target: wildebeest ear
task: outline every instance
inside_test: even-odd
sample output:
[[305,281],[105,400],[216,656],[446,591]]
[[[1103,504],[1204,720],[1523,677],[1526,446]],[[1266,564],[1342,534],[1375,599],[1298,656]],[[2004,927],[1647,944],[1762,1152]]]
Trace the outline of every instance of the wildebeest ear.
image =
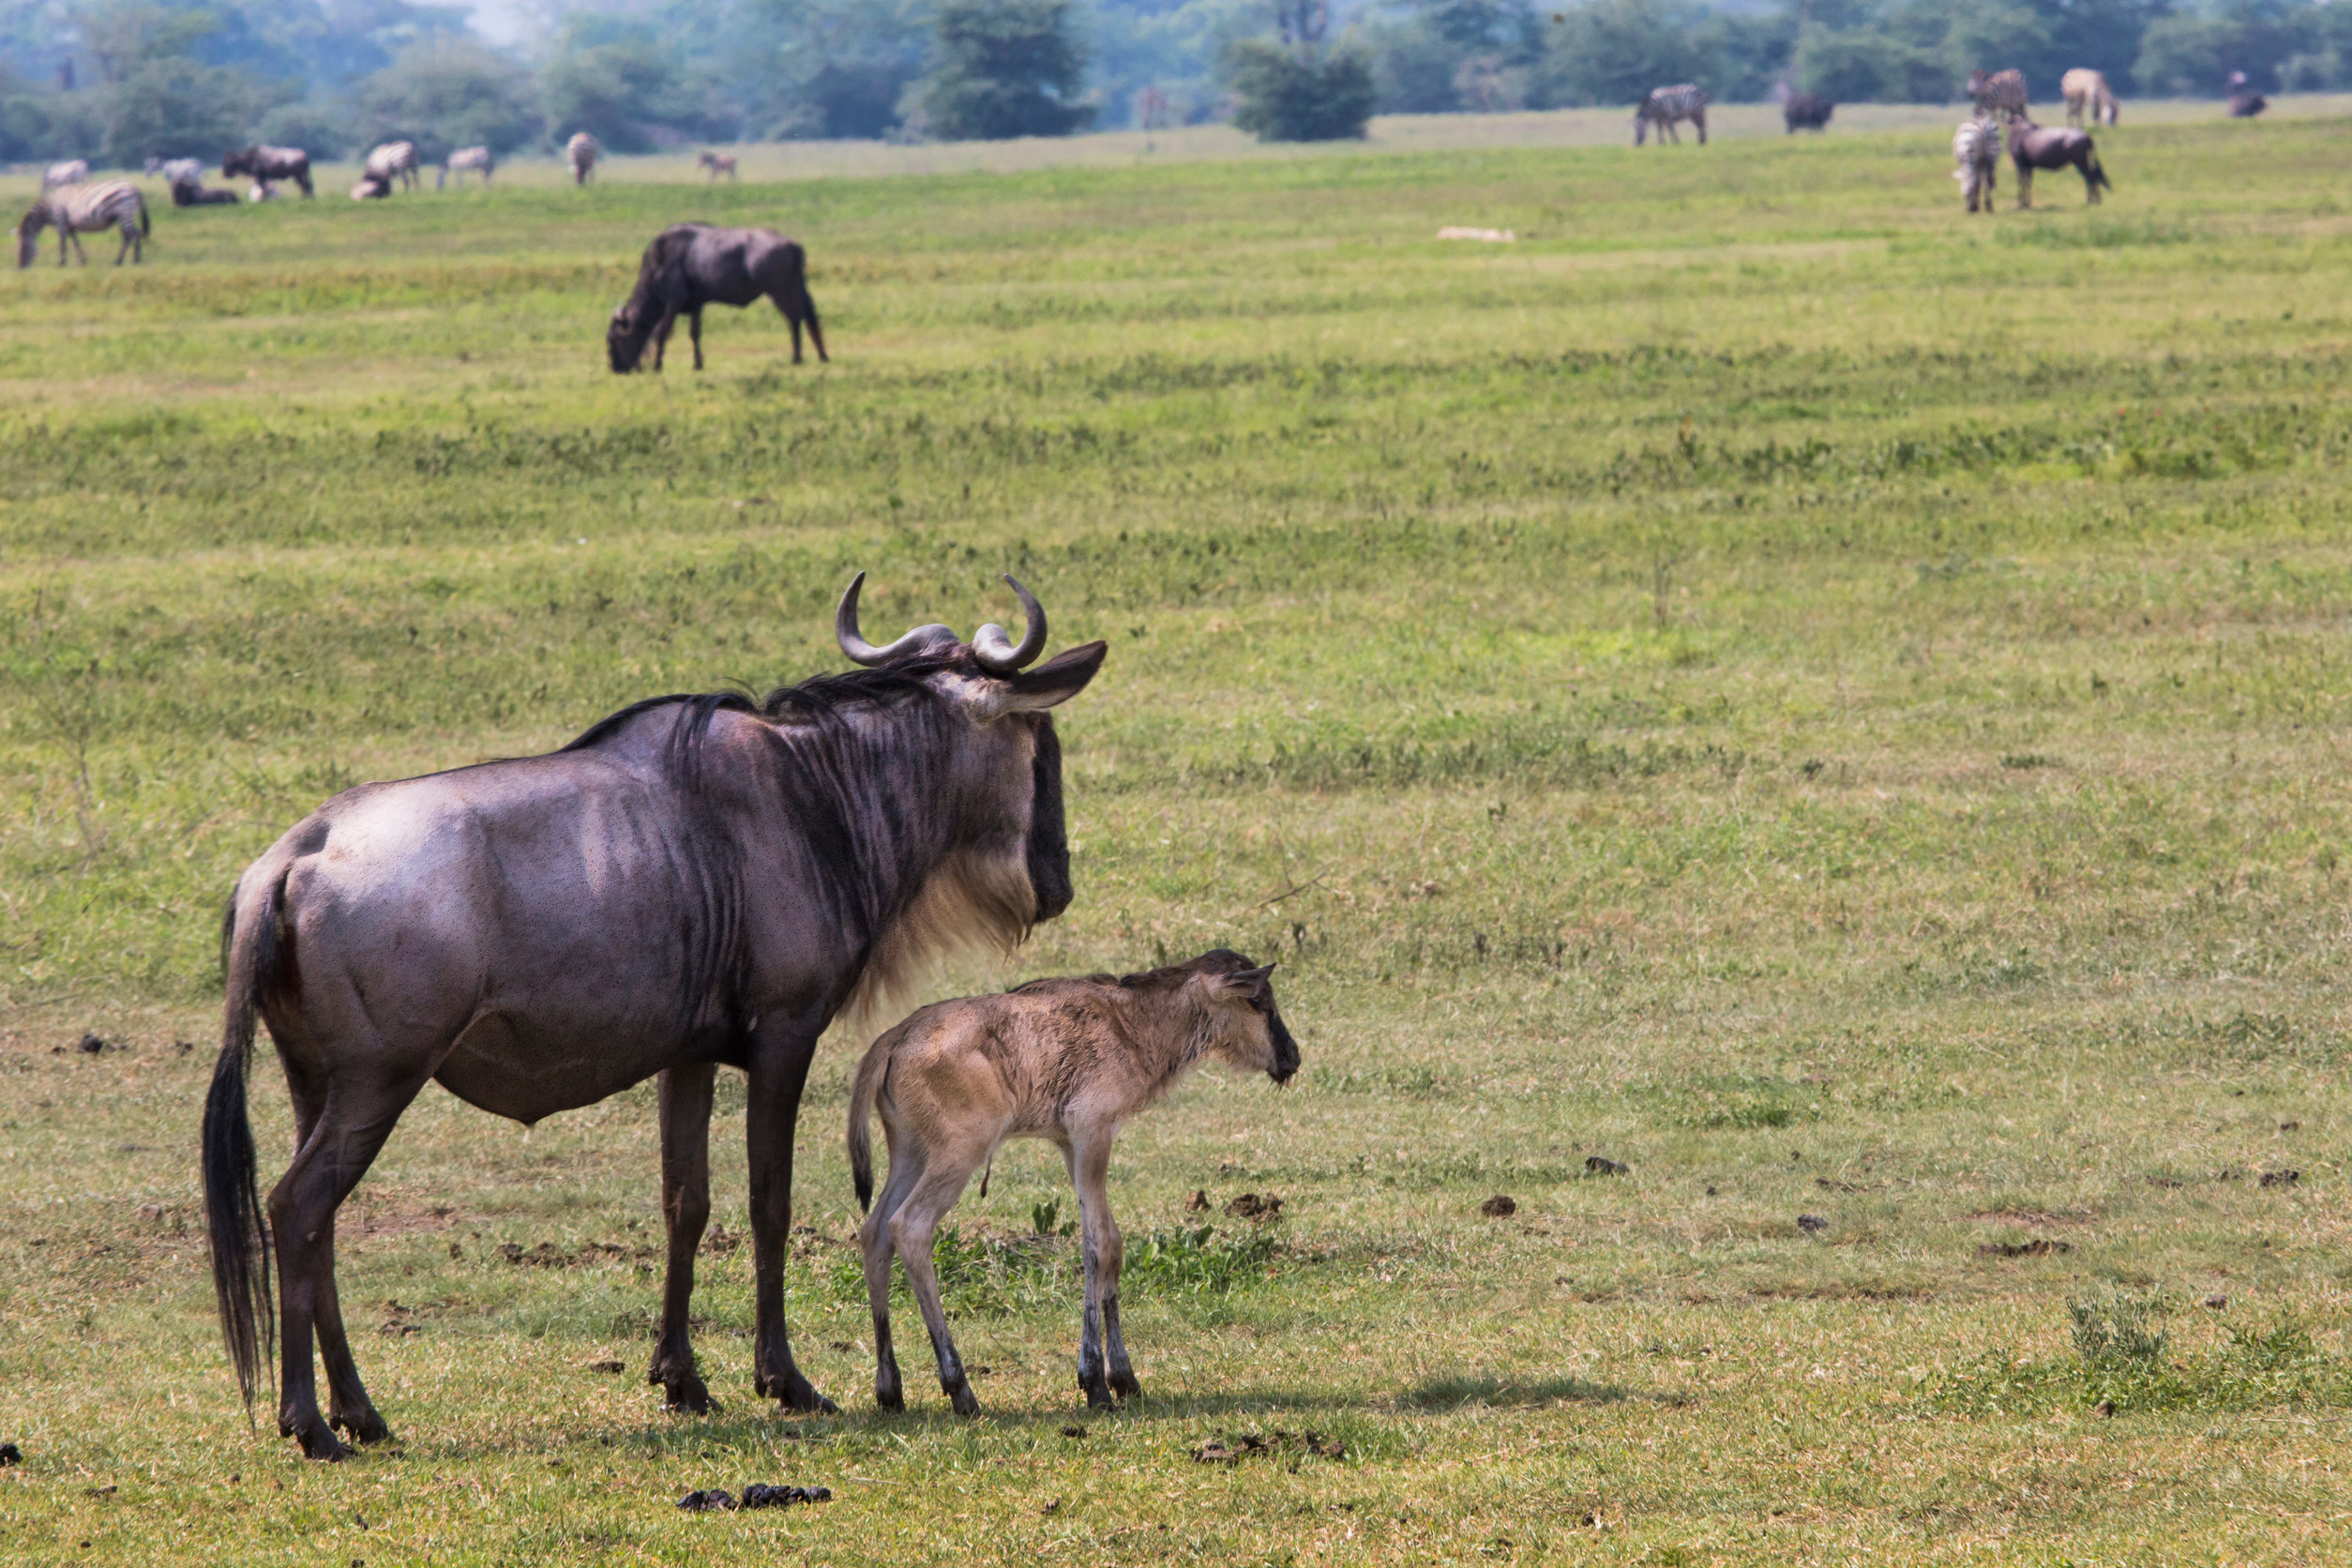
[[991,717],[1012,713],[1049,709],[1080,693],[1099,671],[1107,656],[1108,643],[1098,640],[1068,650],[1039,667],[1011,675],[992,678],[990,683],[997,690],[989,705]]

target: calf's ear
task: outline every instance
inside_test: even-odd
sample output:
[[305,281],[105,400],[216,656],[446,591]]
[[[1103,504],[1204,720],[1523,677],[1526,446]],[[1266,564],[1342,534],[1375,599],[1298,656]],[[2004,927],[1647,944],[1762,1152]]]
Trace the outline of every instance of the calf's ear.
[[1045,710],[1059,705],[1081,692],[1099,671],[1107,656],[1108,642],[1097,641],[1069,649],[1041,666],[1008,676],[989,678],[993,692],[988,705],[991,718],[1011,713]]

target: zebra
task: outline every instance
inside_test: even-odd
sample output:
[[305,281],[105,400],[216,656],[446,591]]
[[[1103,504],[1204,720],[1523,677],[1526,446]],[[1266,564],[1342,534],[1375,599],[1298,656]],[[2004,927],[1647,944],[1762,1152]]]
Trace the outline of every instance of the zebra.
[[1696,126],[1698,143],[1704,145],[1707,140],[1706,119],[1707,95],[1696,85],[1687,83],[1652,89],[1640,103],[1635,118],[1635,145],[1642,145],[1651,127],[1655,125],[1660,141],[1680,141],[1674,128],[1678,121],[1689,121]]
[[363,183],[383,184],[387,195],[396,180],[405,188],[413,190],[418,187],[419,156],[414,142],[402,140],[382,143],[369,153],[363,168]]
[[78,234],[119,228],[123,238],[115,265],[120,266],[126,255],[143,263],[143,236],[151,232],[146,204],[137,187],[128,179],[114,179],[93,185],[73,185],[46,192],[36,201],[16,226],[19,268],[29,268],[36,257],[39,232],[52,225],[59,231],[61,268],[66,264],[68,244],[85,265],[88,260]]
[[1956,167],[1953,176],[1959,183],[1969,213],[1992,213],[2000,145],[1999,130],[1988,120],[1972,117],[1958,124],[1952,142],[1952,152]]
[[737,159],[735,156],[720,154],[706,150],[699,155],[698,162],[700,166],[709,171],[709,178],[713,182],[722,174],[733,181],[739,179]]
[[436,190],[440,189],[453,176],[460,189],[463,188],[463,175],[468,172],[477,172],[486,187],[490,183],[494,166],[493,155],[487,146],[478,145],[458,149],[450,154],[436,177]]
[[2088,119],[2091,125],[2103,124],[2112,127],[2118,122],[2118,103],[2103,74],[2094,69],[2079,68],[2066,71],[2061,80],[2061,95],[2066,104],[2068,124],[2079,127]]
[[569,139],[565,147],[566,159],[577,187],[590,183],[595,166],[601,150],[595,138],[583,129]]
[[185,185],[202,185],[204,163],[200,158],[186,158],[171,159],[149,159],[146,173],[159,174],[170,188]]
[[65,187],[83,184],[89,179],[90,166],[85,159],[74,159],[52,164],[44,173],[41,188],[44,192]]
[[2028,87],[2022,72],[2014,69],[1990,73],[1979,69],[1971,72],[1968,83],[1968,94],[1974,101],[1978,117],[1989,118],[1998,113],[2005,117],[2025,118],[2028,108]]

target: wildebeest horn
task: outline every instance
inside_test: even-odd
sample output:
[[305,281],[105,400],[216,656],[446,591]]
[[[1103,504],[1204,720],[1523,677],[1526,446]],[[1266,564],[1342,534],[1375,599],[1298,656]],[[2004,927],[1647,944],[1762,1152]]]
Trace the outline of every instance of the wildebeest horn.
[[858,596],[867,574],[860,569],[847,588],[837,610],[837,639],[845,656],[857,664],[873,667],[908,655],[924,652],[943,641],[951,645],[957,641],[951,627],[936,624],[916,627],[890,644],[878,648],[866,641],[859,631],[857,611]]
[[994,623],[982,626],[972,643],[975,659],[988,672],[1004,676],[1015,673],[1034,660],[1044,648],[1047,637],[1047,619],[1039,602],[1026,587],[1008,574],[1003,580],[1012,587],[1023,605],[1026,627],[1024,638],[1017,647],[1012,644],[1006,632]]

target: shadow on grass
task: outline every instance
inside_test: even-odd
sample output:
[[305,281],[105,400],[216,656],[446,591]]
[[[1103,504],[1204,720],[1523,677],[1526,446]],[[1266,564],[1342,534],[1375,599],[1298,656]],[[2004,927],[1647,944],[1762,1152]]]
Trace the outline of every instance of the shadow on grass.
[[1404,1393],[1397,1401],[1403,1407],[1428,1410],[1450,1410],[1475,1403],[1497,1407],[1530,1406],[1563,1401],[1614,1405],[1636,1396],[1620,1385],[1593,1383],[1572,1376],[1524,1381],[1491,1377],[1454,1374],[1427,1379]]

